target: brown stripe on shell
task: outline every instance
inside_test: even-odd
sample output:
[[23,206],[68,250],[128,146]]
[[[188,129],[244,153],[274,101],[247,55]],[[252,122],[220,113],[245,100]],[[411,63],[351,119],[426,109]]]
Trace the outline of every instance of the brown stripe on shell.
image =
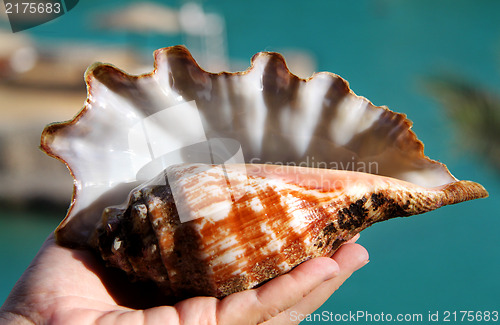
[[[179,297],[191,296],[215,292],[213,286],[210,280],[205,276],[199,276],[209,273],[208,267],[203,262],[199,255],[199,248],[201,239],[197,233],[192,228],[190,224],[180,223],[170,188],[167,184],[167,186],[155,186],[145,189],[148,194],[147,198],[148,208],[150,219],[159,241],[160,251],[162,260],[167,270],[171,285],[172,291]],[[186,277],[186,275],[197,275],[197,276]]]
[[325,130],[328,130],[330,126],[330,122],[335,119],[339,103],[347,96],[349,95],[350,91],[347,82],[340,77],[335,75],[331,75],[330,79],[331,84],[328,90],[324,96],[323,103],[320,116],[318,119],[316,127],[312,134],[316,137],[321,138],[325,137]]
[[[131,76],[111,65],[98,63],[90,66],[86,73],[86,80],[89,90],[97,91],[100,87],[92,83],[100,83],[113,92],[134,105],[140,107],[144,107],[144,115],[148,115],[153,114],[157,111],[165,108],[163,102],[150,93],[150,89],[157,86],[156,81],[150,78],[145,78],[142,76]],[[95,101],[101,98],[98,93],[87,96],[90,106]],[[141,82],[137,82],[140,78]]]
[[[288,270],[279,266],[283,262],[293,266],[304,260],[303,229],[297,232],[289,226],[289,219],[293,217],[290,211],[291,201],[283,202],[281,199],[284,193],[271,184],[261,180],[256,181],[255,177],[250,177],[248,186],[250,190],[233,205],[231,210],[225,218],[212,222],[200,219],[195,220],[192,222],[202,224],[199,231],[205,242],[200,248],[209,254],[205,262],[212,268],[215,283],[235,282],[244,283],[248,288]],[[217,260],[227,254],[231,256],[234,249],[241,253],[228,262],[222,263]],[[225,241],[229,237],[238,243],[234,246],[222,248],[221,242]],[[277,250],[271,249],[277,241],[282,248]],[[258,210],[253,207],[256,203],[260,204]],[[288,256],[285,251],[293,251],[292,255]],[[302,204],[302,200],[297,199],[298,205]],[[286,233],[282,229],[287,229]],[[301,206],[297,208],[305,208]]]
[[262,140],[262,155],[266,157],[269,161],[286,161],[290,155],[297,156],[294,150],[290,136],[280,132],[278,127],[284,123],[282,114],[286,111],[291,114],[294,108],[292,104],[296,99],[301,82],[299,78],[290,73],[282,56],[274,56],[267,61],[262,74],[262,95],[266,107],[272,107],[275,109],[267,111],[264,124],[264,134]]
[[[142,272],[141,267],[150,268],[151,278],[179,297],[206,295],[222,297],[235,292],[251,288],[289,270],[305,260],[318,256],[331,256],[339,246],[373,223],[393,218],[426,212],[446,204],[450,204],[486,194],[480,185],[472,185],[467,182],[460,182],[440,188],[428,189],[394,179],[366,174],[329,170],[318,170],[296,167],[246,165],[247,179],[238,178],[230,173],[240,173],[242,168],[227,169],[230,178],[245,183],[247,191],[233,203],[225,215],[219,215],[215,218],[201,217],[181,224],[169,185],[148,186],[132,193],[129,207],[124,210],[108,209],[104,214],[96,243],[104,259],[136,277]],[[222,184],[214,176],[215,170],[210,170],[189,176],[184,183],[185,189],[192,197],[187,202],[190,209],[205,208],[218,201],[217,196],[211,197],[211,189]],[[142,247],[150,247],[154,244],[159,246],[159,254],[150,257],[146,266],[135,258]],[[123,249],[111,250],[112,240],[117,236],[123,239]],[[162,278],[155,275],[158,268],[165,268],[168,276]],[[197,166],[176,167],[181,174],[183,170],[193,171]],[[318,172],[324,182],[317,183]],[[192,200],[202,195],[203,201]],[[152,225],[148,227],[143,220],[148,220]],[[333,180],[342,180],[333,186]],[[150,238],[153,229],[156,238]]]

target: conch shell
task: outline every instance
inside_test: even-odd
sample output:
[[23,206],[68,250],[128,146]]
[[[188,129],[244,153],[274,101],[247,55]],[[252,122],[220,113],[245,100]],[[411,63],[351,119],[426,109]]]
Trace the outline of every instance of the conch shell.
[[220,297],[256,286],[269,279],[287,272],[303,261],[318,256],[331,256],[341,244],[375,222],[427,212],[442,206],[488,196],[486,190],[479,184],[454,178],[444,164],[428,159],[423,152],[423,145],[411,130],[411,123],[404,114],[395,113],[384,107],[378,107],[353,93],[345,80],[331,73],[318,73],[304,81],[288,71],[284,59],[278,54],[265,52],[254,55],[251,68],[243,72],[214,74],[202,70],[184,47],[176,46],[155,51],[155,70],[147,75],[131,76],[109,65],[95,64],[86,71],[88,97],[84,107],[72,121],[47,126],[42,135],[41,147],[48,154],[66,163],[74,178],[73,200],[67,215],[56,231],[57,240],[61,245],[93,247],[111,265],[122,269],[133,278],[153,280],[166,294],[181,297],[208,295]]

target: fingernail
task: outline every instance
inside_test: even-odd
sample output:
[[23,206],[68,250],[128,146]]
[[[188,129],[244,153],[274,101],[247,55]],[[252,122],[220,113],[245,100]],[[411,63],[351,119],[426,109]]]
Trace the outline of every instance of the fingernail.
[[360,234],[359,233],[357,234],[350,240],[348,241],[352,243],[358,242],[356,241],[360,238]]
[[369,263],[369,260],[363,260],[363,262],[362,260],[360,264],[359,262],[359,265],[356,269],[356,271],[360,269],[365,266],[365,265]]

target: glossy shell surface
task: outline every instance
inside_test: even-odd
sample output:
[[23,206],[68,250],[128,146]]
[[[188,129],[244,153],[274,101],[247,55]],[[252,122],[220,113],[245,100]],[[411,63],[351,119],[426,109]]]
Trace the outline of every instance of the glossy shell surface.
[[[94,64],[86,73],[88,97],[84,107],[71,121],[49,125],[42,134],[41,148],[66,164],[74,177],[73,199],[68,214],[55,232],[59,243],[72,246],[98,245],[105,259],[121,256],[113,265],[130,270],[140,263],[146,249],[157,252],[147,257],[163,260],[163,269],[150,276],[179,295],[187,292],[220,296],[251,287],[285,272],[310,257],[331,255],[340,244],[374,222],[428,211],[444,205],[487,196],[486,190],[480,184],[456,180],[445,165],[425,157],[423,146],[411,129],[411,122],[403,115],[378,106],[353,93],[344,79],[332,73],[317,73],[305,81],[290,73],[281,54],[264,52],[255,55],[248,71],[233,73],[209,73],[200,68],[185,47],[176,46],[155,51],[155,70],[147,75],[131,76],[110,65]],[[138,226],[145,238],[154,237],[156,241],[141,241],[142,255],[125,257],[123,232],[118,225],[125,216],[149,220],[149,227]],[[173,260],[170,256],[174,239],[184,238],[188,234],[200,244],[183,251],[191,257]],[[184,276],[206,272],[201,292],[178,274],[196,263],[203,266],[203,270],[192,270]],[[224,188],[230,189],[224,200],[214,208]],[[138,278],[148,277],[135,267]],[[158,209],[167,212],[167,217],[158,215]],[[210,182],[221,183],[210,190]],[[158,227],[166,222],[174,228]]]

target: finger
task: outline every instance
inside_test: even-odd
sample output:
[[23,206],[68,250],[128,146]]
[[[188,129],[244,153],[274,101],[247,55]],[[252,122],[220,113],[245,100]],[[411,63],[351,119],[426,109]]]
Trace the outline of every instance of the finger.
[[346,243],[334,254],[333,258],[338,264],[340,271],[338,276],[322,283],[296,304],[273,319],[265,324],[296,324],[303,320],[306,315],[316,311],[351,275],[351,274],[368,263],[368,253],[365,248],[357,244]]
[[364,247],[358,244],[346,244],[334,254],[333,259],[338,263],[340,270],[339,276],[327,281],[321,285],[311,294],[299,303],[302,303],[296,307],[303,308],[300,310],[306,313],[310,313],[317,309],[356,271],[368,263],[369,259],[368,253]]
[[77,308],[70,310],[66,310],[52,317],[51,318],[51,324],[58,325],[63,325],[67,324],[78,325],[105,324],[114,325],[148,325],[171,324],[181,324],[181,320],[173,307],[162,306],[144,310],[132,310],[119,307],[112,307],[111,305],[109,310],[91,309],[83,309]]
[[259,288],[245,291],[228,296],[219,303],[217,313],[217,319],[219,324],[255,324],[263,322],[275,316],[294,305],[318,286],[322,283],[336,276],[339,272],[339,268],[336,262],[330,258],[320,257],[303,263],[288,273],[280,276],[263,285]]

